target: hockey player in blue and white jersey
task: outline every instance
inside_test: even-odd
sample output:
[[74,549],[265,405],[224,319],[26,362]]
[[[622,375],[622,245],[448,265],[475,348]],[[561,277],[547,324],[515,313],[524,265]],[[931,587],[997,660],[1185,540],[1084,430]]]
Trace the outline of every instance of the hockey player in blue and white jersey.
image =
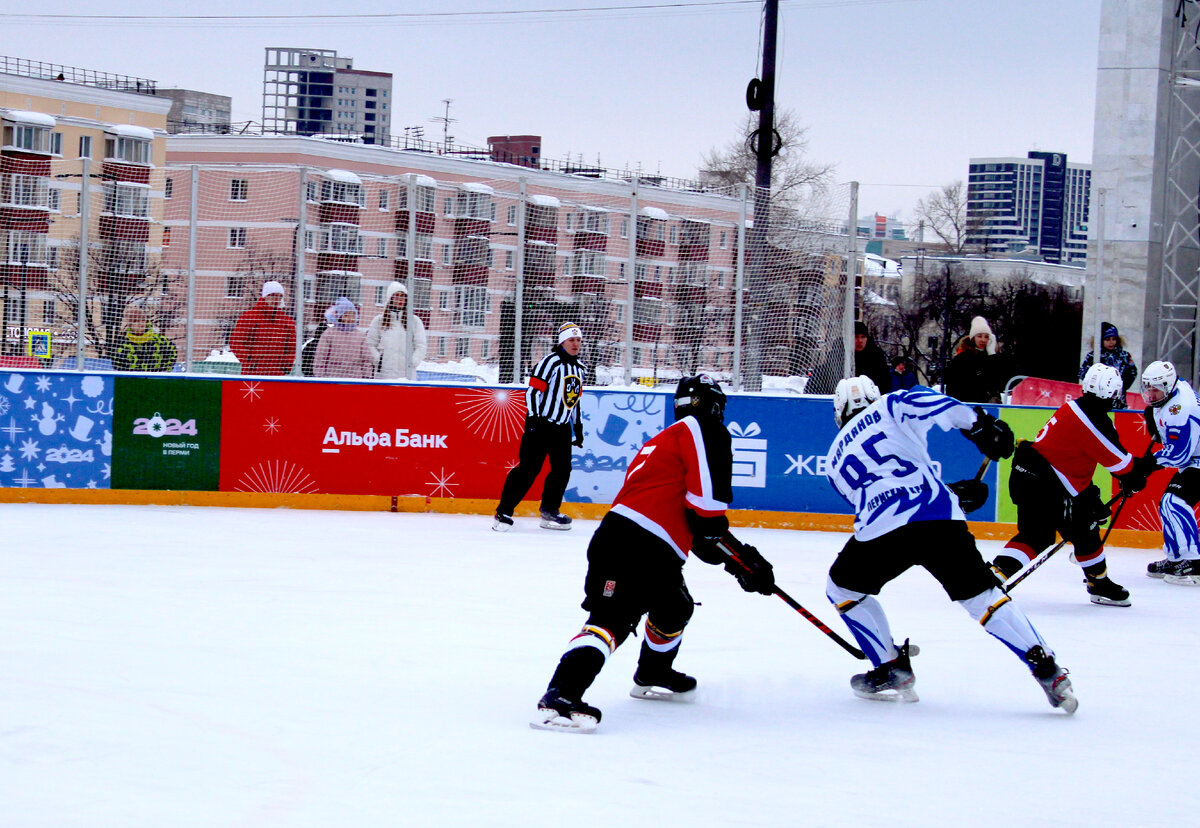
[[829,481],[855,509],[854,536],[848,541],[829,571],[826,594],[875,668],[850,680],[853,691],[862,698],[893,701],[917,701],[908,643],[895,645],[884,609],[875,597],[883,586],[914,565],[923,566],[971,616],[1021,658],[1034,675],[1052,706],[1074,714],[1077,705],[1066,670],[1057,664],[1052,651],[1020,609],[1001,590],[993,572],[981,556],[966,523],[965,514],[982,506],[989,494],[983,480],[971,479],[949,484],[942,482],[928,452],[927,435],[931,428],[958,429],[992,461],[1013,455],[1014,438],[1010,427],[983,411],[921,386],[881,396],[873,381],[862,376],[840,380],[834,393],[835,419],[841,428],[826,458]]
[[1179,379],[1172,362],[1157,361],[1149,365],[1142,376],[1143,397],[1148,404],[1144,413],[1150,437],[1163,447],[1152,456],[1159,467],[1178,469],[1159,501],[1166,558],[1148,565],[1147,575],[1178,585],[1200,585],[1200,538],[1194,508],[1200,500],[1200,403],[1196,392],[1188,382]]

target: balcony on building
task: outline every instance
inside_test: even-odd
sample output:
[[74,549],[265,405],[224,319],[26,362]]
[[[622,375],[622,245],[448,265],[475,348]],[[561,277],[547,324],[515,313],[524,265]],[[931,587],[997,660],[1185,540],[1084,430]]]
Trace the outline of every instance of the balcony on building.
[[526,205],[525,224],[525,236],[527,240],[541,242],[552,245],[558,245],[558,213],[562,203],[555,197],[539,194],[530,194]]
[[105,128],[104,153],[101,175],[104,180],[149,185],[150,181],[150,173],[153,168],[153,131],[147,128],[129,125],[113,125]]
[[460,190],[455,196],[453,204],[454,235],[455,239],[471,236],[486,236],[491,230],[494,206],[494,190],[489,186],[473,182],[466,182],[460,186]]
[[669,217],[665,210],[650,205],[640,208],[637,223],[637,238],[636,245],[638,258],[661,258],[665,256],[666,240],[666,225]]

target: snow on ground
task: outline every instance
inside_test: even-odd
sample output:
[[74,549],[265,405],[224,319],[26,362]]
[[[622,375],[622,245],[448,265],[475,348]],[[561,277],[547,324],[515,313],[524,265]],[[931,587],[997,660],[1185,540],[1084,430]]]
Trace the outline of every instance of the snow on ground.
[[[915,663],[920,704],[894,705],[855,699],[847,680],[863,667],[777,598],[744,594],[723,570],[692,560],[685,571],[698,606],[677,665],[700,679],[697,701],[688,705],[634,700],[627,696],[639,641],[631,639],[611,660],[586,698],[605,712],[600,730],[589,736],[536,732],[526,725],[566,642],[582,625],[581,587],[592,522],[565,533],[544,531],[525,518],[507,535],[492,533],[485,517],[190,508],[2,505],[0,514],[0,823],[6,828],[284,826],[803,826],[967,824],[1145,826],[1190,824],[1196,813],[1190,778],[1198,727],[1177,690],[1197,685],[1196,590],[1145,578],[1149,551],[1113,550],[1109,568],[1134,594],[1129,609],[1092,606],[1065,553],[1042,568],[1013,593],[1070,670],[1081,704],[1074,718],[1053,710],[1019,661],[946,598],[926,572],[911,570],[883,591],[897,637],[909,636],[923,648]],[[781,588],[844,633],[823,593],[825,575],[844,535],[743,529],[775,566]]]

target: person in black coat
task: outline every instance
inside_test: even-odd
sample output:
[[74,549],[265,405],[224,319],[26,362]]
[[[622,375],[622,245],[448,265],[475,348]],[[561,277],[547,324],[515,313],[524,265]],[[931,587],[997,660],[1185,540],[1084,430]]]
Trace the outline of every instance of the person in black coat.
[[854,353],[854,368],[856,376],[868,376],[883,393],[891,389],[891,373],[886,355],[874,341],[865,323],[855,322]]

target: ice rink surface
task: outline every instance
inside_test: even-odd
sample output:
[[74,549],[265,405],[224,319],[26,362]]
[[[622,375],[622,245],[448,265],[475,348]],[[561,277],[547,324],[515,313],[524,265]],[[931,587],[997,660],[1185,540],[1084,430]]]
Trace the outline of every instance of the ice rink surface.
[[[1200,674],[1197,624],[1200,590],[1145,578],[1152,551],[1110,549],[1110,572],[1133,593],[1130,609],[1090,605],[1078,569],[1062,552],[1013,593],[1070,672],[1081,705],[1074,718],[1052,709],[1022,663],[950,601],[924,570],[909,571],[881,593],[896,636],[916,641],[917,705],[884,704],[854,698],[848,678],[865,668],[777,598],[745,594],[725,572],[692,559],[684,571],[698,606],[676,664],[701,682],[694,704],[647,702],[627,697],[640,638],[620,648],[585,698],[605,713],[598,732],[586,736],[533,731],[527,723],[563,648],[579,627],[586,546],[595,524],[579,521],[572,532],[546,532],[525,518],[508,534],[492,533],[485,517],[169,507],[0,505],[0,826],[7,828],[188,828],[304,826],[852,826],[1010,825],[1173,826],[1196,824],[1197,719],[1188,700]],[[825,575],[845,535],[741,529],[775,566],[779,585],[842,634],[847,633],[824,597]],[[980,544],[990,558],[999,543]]]

